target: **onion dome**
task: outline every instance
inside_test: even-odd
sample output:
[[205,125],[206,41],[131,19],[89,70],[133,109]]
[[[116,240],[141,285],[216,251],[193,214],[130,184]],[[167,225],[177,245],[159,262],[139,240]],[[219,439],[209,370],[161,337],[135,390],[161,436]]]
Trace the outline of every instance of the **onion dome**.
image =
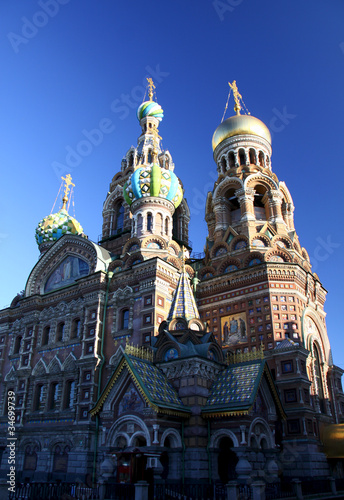
[[137,117],[139,121],[143,118],[148,117],[146,116],[154,117],[161,121],[163,117],[163,111],[161,107],[158,103],[155,102],[150,100],[151,101],[146,101],[142,103],[139,107],[137,111]]
[[35,237],[38,245],[43,243],[54,242],[64,235],[66,234],[79,235],[83,235],[83,229],[80,223],[74,218],[69,215],[66,209],[62,208],[59,212],[49,215],[41,220],[38,224]]
[[215,131],[213,137],[212,142],[213,152],[221,142],[228,138],[239,135],[253,135],[261,137],[271,144],[271,136],[268,128],[262,121],[257,118],[250,115],[236,115],[227,119],[220,124]]
[[172,171],[163,169],[158,165],[154,163],[152,165],[139,167],[134,171],[125,184],[123,190],[124,198],[130,206],[135,200],[145,197],[158,197],[166,199],[172,202],[177,209],[183,198],[183,191],[178,177]]

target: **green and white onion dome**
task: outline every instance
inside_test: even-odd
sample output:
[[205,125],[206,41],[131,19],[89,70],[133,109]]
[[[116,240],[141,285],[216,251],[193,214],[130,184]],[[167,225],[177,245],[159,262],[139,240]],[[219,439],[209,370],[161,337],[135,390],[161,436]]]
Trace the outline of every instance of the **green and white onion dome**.
[[124,197],[128,204],[131,205],[135,200],[150,196],[163,198],[172,202],[176,208],[179,206],[183,198],[183,191],[179,179],[172,171],[163,169],[156,164],[153,164],[149,166],[141,166],[136,169],[125,184],[123,189]]
[[163,116],[163,111],[160,105],[157,103],[153,101],[145,101],[138,107],[137,112],[137,117],[139,121],[143,118],[148,117],[146,116],[154,117],[161,121],[164,115]]
[[54,242],[66,234],[79,235],[83,235],[83,229],[80,223],[74,218],[70,216],[66,210],[63,207],[59,212],[49,215],[41,220],[38,224],[35,235],[38,246],[43,243]]

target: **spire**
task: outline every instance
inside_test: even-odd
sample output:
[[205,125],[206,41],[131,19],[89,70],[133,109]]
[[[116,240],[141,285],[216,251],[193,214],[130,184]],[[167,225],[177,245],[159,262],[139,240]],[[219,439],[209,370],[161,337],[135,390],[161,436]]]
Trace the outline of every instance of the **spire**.
[[60,178],[64,181],[65,181],[65,184],[64,195],[62,199],[63,203],[62,210],[67,210],[68,195],[70,190],[70,186],[75,187],[75,185],[72,181],[72,178],[70,174],[67,174],[65,178],[63,177]]
[[188,276],[185,270],[184,249],[183,250],[183,269],[178,282],[172,302],[169,313],[168,317],[168,321],[178,318],[182,318],[188,321],[194,318],[200,319],[200,317],[195,300],[190,284]]
[[155,88],[156,88],[153,82],[152,78],[147,78],[148,86],[148,91],[149,101],[153,101],[153,93]]
[[235,101],[235,105],[234,110],[238,116],[239,114],[240,116],[241,104],[240,106],[240,101],[242,98],[242,97],[238,90],[235,79],[232,84],[229,81],[228,83],[233,92],[233,96]]

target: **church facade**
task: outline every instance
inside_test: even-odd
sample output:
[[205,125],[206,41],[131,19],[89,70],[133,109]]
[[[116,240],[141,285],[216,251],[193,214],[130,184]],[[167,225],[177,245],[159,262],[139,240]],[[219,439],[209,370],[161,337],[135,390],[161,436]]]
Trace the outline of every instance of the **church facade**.
[[306,249],[301,246],[293,221],[294,204],[287,187],[272,170],[271,136],[267,127],[256,117],[241,114],[240,95],[234,81],[231,85],[235,101],[235,115],[220,123],[213,136],[214,159],[218,177],[206,201],[205,216],[208,228],[204,255],[193,258],[187,232],[191,214],[170,152],[162,149],[159,127],[164,112],[153,98],[154,84],[149,81],[149,100],[140,105],[137,114],[141,129],[136,146],[128,150],[112,180],[103,208],[102,238],[97,244],[88,239],[78,221],[68,214],[67,206],[72,180],[66,175],[62,210],[43,218],[35,232],[41,256],[29,275],[24,293],[14,298],[10,307],[0,311],[0,366],[1,386],[0,429],[1,475],[5,478],[9,456],[6,445],[9,395],[15,394],[17,478],[38,481],[61,480],[135,482],[149,475],[157,480],[184,481],[201,480],[227,482],[231,479],[265,478],[268,482],[282,477],[324,477],[343,474],[341,455],[333,451],[324,437],[328,429],[339,429],[344,421],[344,398],[341,382],[343,370],[333,364],[324,311],[326,291],[312,269]]

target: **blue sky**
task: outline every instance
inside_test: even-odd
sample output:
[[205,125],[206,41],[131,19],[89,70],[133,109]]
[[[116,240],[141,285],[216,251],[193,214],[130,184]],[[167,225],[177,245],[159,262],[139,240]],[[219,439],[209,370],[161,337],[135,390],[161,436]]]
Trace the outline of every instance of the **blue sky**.
[[[2,179],[0,191],[1,225],[0,231],[1,279],[0,306],[6,306],[25,285],[27,277],[39,254],[34,237],[35,227],[41,218],[49,214],[60,184],[59,174],[70,172],[75,182],[75,214],[92,240],[96,241],[101,232],[102,206],[112,177],[119,170],[121,158],[136,141],[140,131],[135,112],[142,99],[142,82],[149,74],[155,81],[158,100],[166,114],[160,126],[164,147],[170,150],[176,165],[175,173],[181,178],[192,215],[190,235],[195,251],[202,251],[205,240],[204,206],[206,195],[216,178],[211,146],[212,135],[221,120],[228,93],[228,81],[236,80],[246,105],[252,114],[265,122],[273,132],[272,168],[279,178],[285,181],[294,199],[296,228],[302,245],[308,250],[316,272],[329,292],[326,305],[328,330],[333,349],[335,363],[344,366],[341,329],[344,236],[342,231],[343,201],[341,186],[343,182],[344,26],[344,6],[341,0],[325,1],[290,1],[216,0],[132,1],[126,2],[79,0],[4,0],[0,5],[0,53],[2,64],[0,83],[0,156]],[[103,133],[91,148],[82,150],[82,142],[90,131],[101,128]],[[72,158],[66,155],[79,148],[84,155]]]

